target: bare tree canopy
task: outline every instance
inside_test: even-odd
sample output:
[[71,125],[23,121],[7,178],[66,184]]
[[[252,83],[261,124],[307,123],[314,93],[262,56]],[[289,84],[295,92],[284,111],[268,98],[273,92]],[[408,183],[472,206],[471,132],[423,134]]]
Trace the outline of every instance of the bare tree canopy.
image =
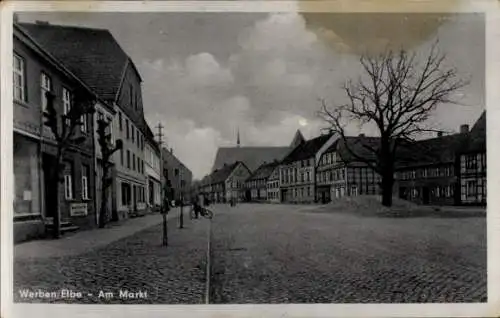
[[[332,108],[328,107],[325,101],[321,99],[322,109],[319,114],[329,125],[330,130],[339,134],[345,147],[355,159],[367,164],[382,176],[382,203],[387,206],[392,205],[392,189],[394,182],[394,173],[397,149],[405,144],[412,143],[421,133],[439,131],[428,126],[428,121],[437,107],[443,104],[455,104],[459,102],[453,98],[456,92],[468,84],[468,80],[461,79],[456,69],[445,65],[446,56],[437,49],[438,42],[435,42],[421,63],[417,53],[404,50],[397,52],[390,50],[379,56],[361,56],[360,61],[363,73],[357,81],[349,80],[343,87],[348,99],[348,103]],[[377,128],[379,135],[379,142],[376,147],[362,142],[362,146],[375,154],[375,161],[369,160],[357,155],[349,146],[347,142],[346,129],[347,124],[355,122],[362,126],[370,124]]]

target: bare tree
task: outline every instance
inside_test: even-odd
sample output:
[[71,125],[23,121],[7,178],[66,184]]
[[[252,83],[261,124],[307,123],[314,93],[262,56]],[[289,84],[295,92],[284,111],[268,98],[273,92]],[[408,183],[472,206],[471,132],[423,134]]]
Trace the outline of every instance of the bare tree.
[[[380,56],[361,56],[360,61],[363,73],[356,82],[348,81],[343,88],[348,98],[348,103],[332,108],[328,107],[325,101],[321,99],[322,107],[320,115],[329,125],[331,131],[338,133],[346,150],[354,159],[366,164],[381,176],[382,202],[384,206],[392,206],[392,193],[396,163],[400,157],[396,156],[400,149],[408,145],[414,144],[415,138],[427,132],[439,131],[428,126],[428,120],[434,111],[439,105],[447,103],[455,104],[458,102],[452,98],[456,92],[468,84],[468,81],[460,78],[455,68],[445,66],[446,55],[438,51],[437,46],[438,42],[435,42],[425,57],[420,62],[416,52],[411,53],[403,49],[398,52],[388,50]],[[377,145],[362,142],[361,147],[371,153],[375,159],[371,160],[356,153],[347,141],[346,131],[347,123],[357,123],[362,127],[366,125],[373,125],[378,129],[379,137]]]
[[45,125],[49,127],[53,134],[57,149],[55,161],[51,168],[48,178],[54,189],[52,199],[54,211],[53,236],[56,239],[60,237],[60,225],[61,219],[59,185],[64,181],[63,172],[63,159],[66,150],[73,145],[79,145],[86,141],[85,135],[76,136],[76,128],[84,124],[80,118],[94,112],[95,101],[93,99],[84,97],[81,92],[75,92],[71,108],[65,113],[59,113],[56,109],[54,101],[56,96],[51,92],[46,92],[45,94],[47,101],[47,108],[43,115],[45,119]]
[[[103,229],[108,220],[107,204],[108,194],[107,189],[112,183],[112,178],[108,176],[109,170],[112,166],[110,159],[114,152],[123,148],[123,143],[121,139],[116,140],[114,147],[111,143],[111,134],[106,131],[111,122],[103,119],[104,118],[99,118],[97,122],[97,128],[98,142],[100,146],[102,161],[101,191],[101,196],[99,220],[99,227]],[[115,214],[112,219],[118,219]]]

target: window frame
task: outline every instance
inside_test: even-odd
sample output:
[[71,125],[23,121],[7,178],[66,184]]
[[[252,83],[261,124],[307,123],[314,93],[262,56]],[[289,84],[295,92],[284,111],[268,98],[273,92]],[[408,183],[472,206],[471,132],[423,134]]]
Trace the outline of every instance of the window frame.
[[[47,102],[46,95],[45,97],[46,92],[52,92],[53,86],[51,77],[45,72],[41,70],[40,79],[40,83],[41,103],[42,109],[44,112],[47,111]],[[44,86],[47,82],[48,83],[48,87]]]
[[[13,99],[20,102],[25,103],[27,102],[27,92],[26,71],[26,62],[25,58],[20,55],[14,52],[13,57]],[[21,81],[20,86],[17,86],[16,83],[15,76],[19,74]],[[21,69],[18,70],[15,66],[16,59],[18,59]],[[20,89],[20,94],[21,94],[20,98],[16,98],[16,89]]]

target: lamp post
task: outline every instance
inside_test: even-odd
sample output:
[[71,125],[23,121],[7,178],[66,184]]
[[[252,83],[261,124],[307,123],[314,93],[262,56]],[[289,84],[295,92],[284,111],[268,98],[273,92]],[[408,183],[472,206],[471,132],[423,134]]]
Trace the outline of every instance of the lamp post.
[[183,183],[183,171],[184,170],[180,169],[179,174],[179,184],[180,198],[180,202],[179,227],[181,230],[183,227],[183,204],[184,204],[183,199],[183,187],[182,189]]

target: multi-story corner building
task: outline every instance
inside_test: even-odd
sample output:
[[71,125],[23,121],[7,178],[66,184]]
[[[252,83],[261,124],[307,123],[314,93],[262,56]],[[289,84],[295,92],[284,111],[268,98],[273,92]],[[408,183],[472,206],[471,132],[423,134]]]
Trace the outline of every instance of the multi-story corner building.
[[322,154],[337,138],[336,134],[329,133],[306,141],[302,141],[298,146],[285,157],[280,166],[280,189],[282,202],[300,203],[315,202],[315,182],[316,164]]
[[365,163],[361,162],[350,153],[353,152],[358,156],[371,161],[375,163],[374,154],[364,147],[365,145],[375,150],[379,141],[376,137],[367,137],[361,135],[357,137],[346,137],[346,140],[338,139],[329,147],[325,151],[320,157],[317,167],[316,177],[317,193],[317,201],[324,203],[346,196],[369,195],[378,194],[379,190],[380,176],[370,167]]
[[476,122],[472,128],[468,137],[468,143],[466,147],[458,152],[459,159],[460,183],[460,203],[466,205],[487,205],[487,178],[486,167],[487,162],[486,151],[486,111],[484,111]]
[[178,201],[183,197],[185,201],[189,198],[189,196],[192,180],[192,174],[191,170],[187,168],[185,164],[180,161],[174,154],[172,148],[169,150],[163,147],[162,151],[163,169],[165,178],[167,183],[171,189],[172,199]]
[[147,182],[146,201],[150,210],[156,210],[161,204],[161,195],[162,187],[161,180],[162,182],[161,169],[160,148],[158,144],[154,139],[154,135],[149,126],[146,123],[146,141],[144,157],[145,157],[145,170],[147,177]]
[[122,218],[139,211],[144,211],[146,207],[145,198],[146,178],[144,164],[145,131],[141,87],[142,80],[133,62],[123,50],[108,30],[68,26],[52,25],[44,22],[33,24],[21,24],[34,38],[66,67],[80,78],[105,102],[113,106],[116,112],[114,122],[116,139],[122,139],[124,146],[122,150],[114,154],[115,170],[114,187],[116,191],[114,199],[114,207],[118,216]]
[[82,117],[83,125],[77,128],[76,136],[87,137],[82,145],[70,145],[64,155],[63,186],[55,187],[48,177],[55,160],[56,146],[54,136],[48,127],[44,124],[43,113],[47,106],[46,91],[55,94],[55,107],[59,114],[65,113],[74,107],[80,107],[81,103],[94,102],[98,99],[91,89],[57,59],[48,53],[45,47],[31,37],[27,31],[16,23],[14,27],[13,46],[13,63],[14,159],[14,241],[17,242],[45,235],[45,230],[53,224],[54,210],[53,191],[59,191],[62,231],[79,228],[88,228],[96,225],[96,216],[93,202],[94,190],[94,155],[93,122],[89,116]]
[[271,174],[276,170],[280,163],[277,160],[270,163],[264,163],[254,172],[250,176],[245,182],[245,201],[264,202],[268,200],[268,181]]

